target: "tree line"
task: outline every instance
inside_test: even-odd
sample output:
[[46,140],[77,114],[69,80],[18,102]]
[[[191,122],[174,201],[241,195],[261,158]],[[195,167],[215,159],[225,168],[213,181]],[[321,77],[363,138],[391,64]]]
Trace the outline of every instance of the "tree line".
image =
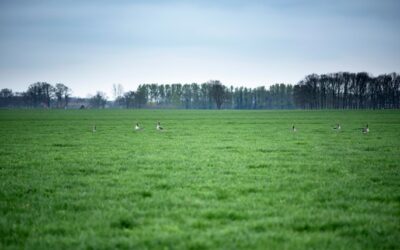
[[263,86],[254,88],[226,86],[216,79],[200,84],[195,83],[187,84],[141,84],[134,90],[124,92],[121,85],[113,85],[114,101],[109,101],[104,93],[99,92],[88,98],[71,97],[71,89],[62,83],[58,83],[54,85],[44,82],[38,82],[30,85],[26,92],[13,93],[11,89],[1,89],[0,94],[0,107],[8,107],[83,108],[104,108],[108,107],[117,108],[168,108],[191,109],[290,109],[298,108],[305,109],[365,109],[400,108],[400,76],[395,73],[381,75],[374,77],[364,72],[355,73],[343,72],[319,75],[315,74],[309,75],[295,85],[281,83],[272,85],[267,88]]
[[294,108],[293,95],[293,86],[289,84],[274,84],[267,89],[263,87],[254,88],[226,86],[219,81],[215,80],[200,84],[195,83],[189,84],[145,84],[139,85],[136,91],[129,91],[116,98],[116,105],[127,108],[170,108],[193,109],[289,109]]
[[400,108],[400,75],[394,73],[388,74],[384,74],[374,77],[365,72],[354,73],[344,72],[337,72],[339,73],[323,74],[319,75],[315,74],[308,75],[294,87],[294,99],[296,107],[307,109],[371,109]]
[[54,85],[54,86],[46,82],[36,82],[38,83],[31,84],[25,92],[20,92],[14,93],[11,89],[5,88],[0,91],[0,107],[46,107],[48,108],[53,107],[62,108],[67,107],[70,100],[71,94],[71,89],[62,83],[58,83]]

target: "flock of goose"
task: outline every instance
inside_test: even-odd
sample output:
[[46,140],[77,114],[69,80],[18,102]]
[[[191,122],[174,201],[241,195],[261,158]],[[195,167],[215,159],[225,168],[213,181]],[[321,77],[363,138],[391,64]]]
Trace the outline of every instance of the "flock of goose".
[[[144,128],[140,126],[139,123],[136,123],[135,127],[134,128],[135,131],[138,131],[143,129]],[[163,128],[160,124],[160,122],[157,122],[156,126],[156,130],[160,131],[164,129]]]
[[[156,130],[161,131],[165,129],[161,126],[159,120],[156,125]],[[135,127],[134,125],[134,130],[137,131],[141,130],[144,128],[140,126],[139,123],[136,123]],[[96,124],[94,124],[93,127],[92,131],[94,134],[97,130],[96,129]]]
[[[364,134],[370,133],[369,132],[369,127],[367,123],[365,127],[361,128],[361,132]],[[341,130],[341,126],[338,122],[335,127],[332,128],[335,130],[339,131]],[[293,123],[292,127],[292,131],[295,132],[298,130],[296,128]]]
[[[362,128],[361,127],[361,131],[364,135],[365,134],[369,133],[369,128],[367,123],[366,126]],[[144,128],[140,126],[139,123],[136,123],[135,127],[134,125],[134,130],[137,131],[141,130]],[[156,130],[161,131],[163,130],[163,127],[161,126],[159,120],[156,125]],[[334,130],[339,131],[341,130],[341,126],[338,122],[335,127],[333,127]],[[292,128],[292,130],[293,132],[297,132],[297,129],[293,123]],[[93,133],[97,132],[96,131],[96,124],[94,124],[93,127]]]

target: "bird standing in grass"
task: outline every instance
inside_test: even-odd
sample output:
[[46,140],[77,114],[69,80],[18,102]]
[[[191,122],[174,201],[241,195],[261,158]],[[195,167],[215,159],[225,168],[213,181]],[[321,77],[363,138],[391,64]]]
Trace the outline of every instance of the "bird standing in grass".
[[93,133],[97,132],[96,131],[96,124],[94,124],[92,130]]
[[362,133],[365,134],[369,133],[369,128],[367,123],[366,126],[367,127],[362,128]]
[[298,130],[296,128],[293,123],[292,127],[292,131],[295,132]]
[[159,121],[157,123],[156,129],[160,131],[163,130],[163,126],[162,128]]
[[139,123],[136,123],[135,128],[133,128],[137,131],[141,130],[142,129],[139,125]]
[[341,126],[338,122],[335,127],[332,129],[339,131],[341,130]]

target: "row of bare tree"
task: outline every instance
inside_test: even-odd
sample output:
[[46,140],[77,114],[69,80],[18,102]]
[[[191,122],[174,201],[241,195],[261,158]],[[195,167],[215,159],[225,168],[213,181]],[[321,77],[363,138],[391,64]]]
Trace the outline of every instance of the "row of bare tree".
[[362,72],[357,73],[341,72],[336,73],[326,74],[319,75],[313,74],[307,76],[294,87],[294,99],[296,106],[305,109],[363,109],[367,108],[369,109],[400,108],[400,75],[395,73],[387,74],[383,74],[376,77],[371,77],[368,73]]
[[55,84],[54,86],[46,82],[37,82],[28,86],[27,91],[14,93],[12,90],[7,88],[0,90],[0,107],[20,107],[43,108],[67,108],[71,102],[73,102],[73,106],[78,107],[105,108],[107,102],[107,98],[105,94],[101,92],[98,92],[93,96],[89,98],[79,98],[71,96],[71,89],[62,83]]
[[44,107],[49,108],[53,102],[56,108],[61,108],[67,107],[70,99],[71,93],[71,89],[62,83],[58,83],[54,86],[46,82],[36,82],[28,87],[27,91],[19,93],[13,93],[11,89],[5,88],[0,91],[0,107]]
[[[136,91],[129,91],[125,93],[122,91],[113,91],[121,93],[116,98],[116,106],[128,108],[170,108],[193,109],[264,109],[287,109],[294,108],[293,97],[293,85],[277,84],[273,85],[268,88],[263,87],[253,88],[239,87],[227,87],[217,80],[213,80],[202,84],[193,83],[191,84],[143,84],[138,87]],[[113,89],[122,89],[118,86]]]
[[226,86],[219,81],[211,81],[201,84],[194,83],[190,84],[140,84],[136,90],[124,92],[121,85],[113,85],[115,101],[108,101],[104,93],[98,92],[90,98],[71,98],[71,89],[65,85],[60,83],[54,85],[44,82],[38,82],[30,85],[25,93],[14,93],[9,89],[1,89],[0,94],[0,107],[50,107],[63,108],[67,107],[71,100],[79,107],[88,106],[94,108],[116,107],[123,108],[166,108],[199,109],[289,109],[297,108],[308,109],[368,109],[400,108],[400,75],[394,73],[381,75],[374,77],[364,72],[355,73],[345,72],[334,73],[321,75],[313,74],[307,76],[296,85],[284,84],[273,84],[269,88],[261,87],[253,88]]

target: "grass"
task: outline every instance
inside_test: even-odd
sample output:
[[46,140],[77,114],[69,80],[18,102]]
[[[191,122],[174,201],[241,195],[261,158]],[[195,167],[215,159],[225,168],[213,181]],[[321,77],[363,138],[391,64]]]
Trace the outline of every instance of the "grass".
[[[400,111],[233,111],[133,110],[0,110],[0,249],[108,249],[112,248],[133,249],[400,249]],[[145,129],[134,133],[133,125],[138,120]],[[155,131],[155,124],[158,119],[165,128],[163,132]],[[362,134],[360,129],[368,122],[371,130],[369,134]],[[339,121],[343,131],[337,132],[331,128]],[[291,131],[292,122],[298,127],[296,134]],[[92,134],[92,126],[95,121],[98,131]]]

